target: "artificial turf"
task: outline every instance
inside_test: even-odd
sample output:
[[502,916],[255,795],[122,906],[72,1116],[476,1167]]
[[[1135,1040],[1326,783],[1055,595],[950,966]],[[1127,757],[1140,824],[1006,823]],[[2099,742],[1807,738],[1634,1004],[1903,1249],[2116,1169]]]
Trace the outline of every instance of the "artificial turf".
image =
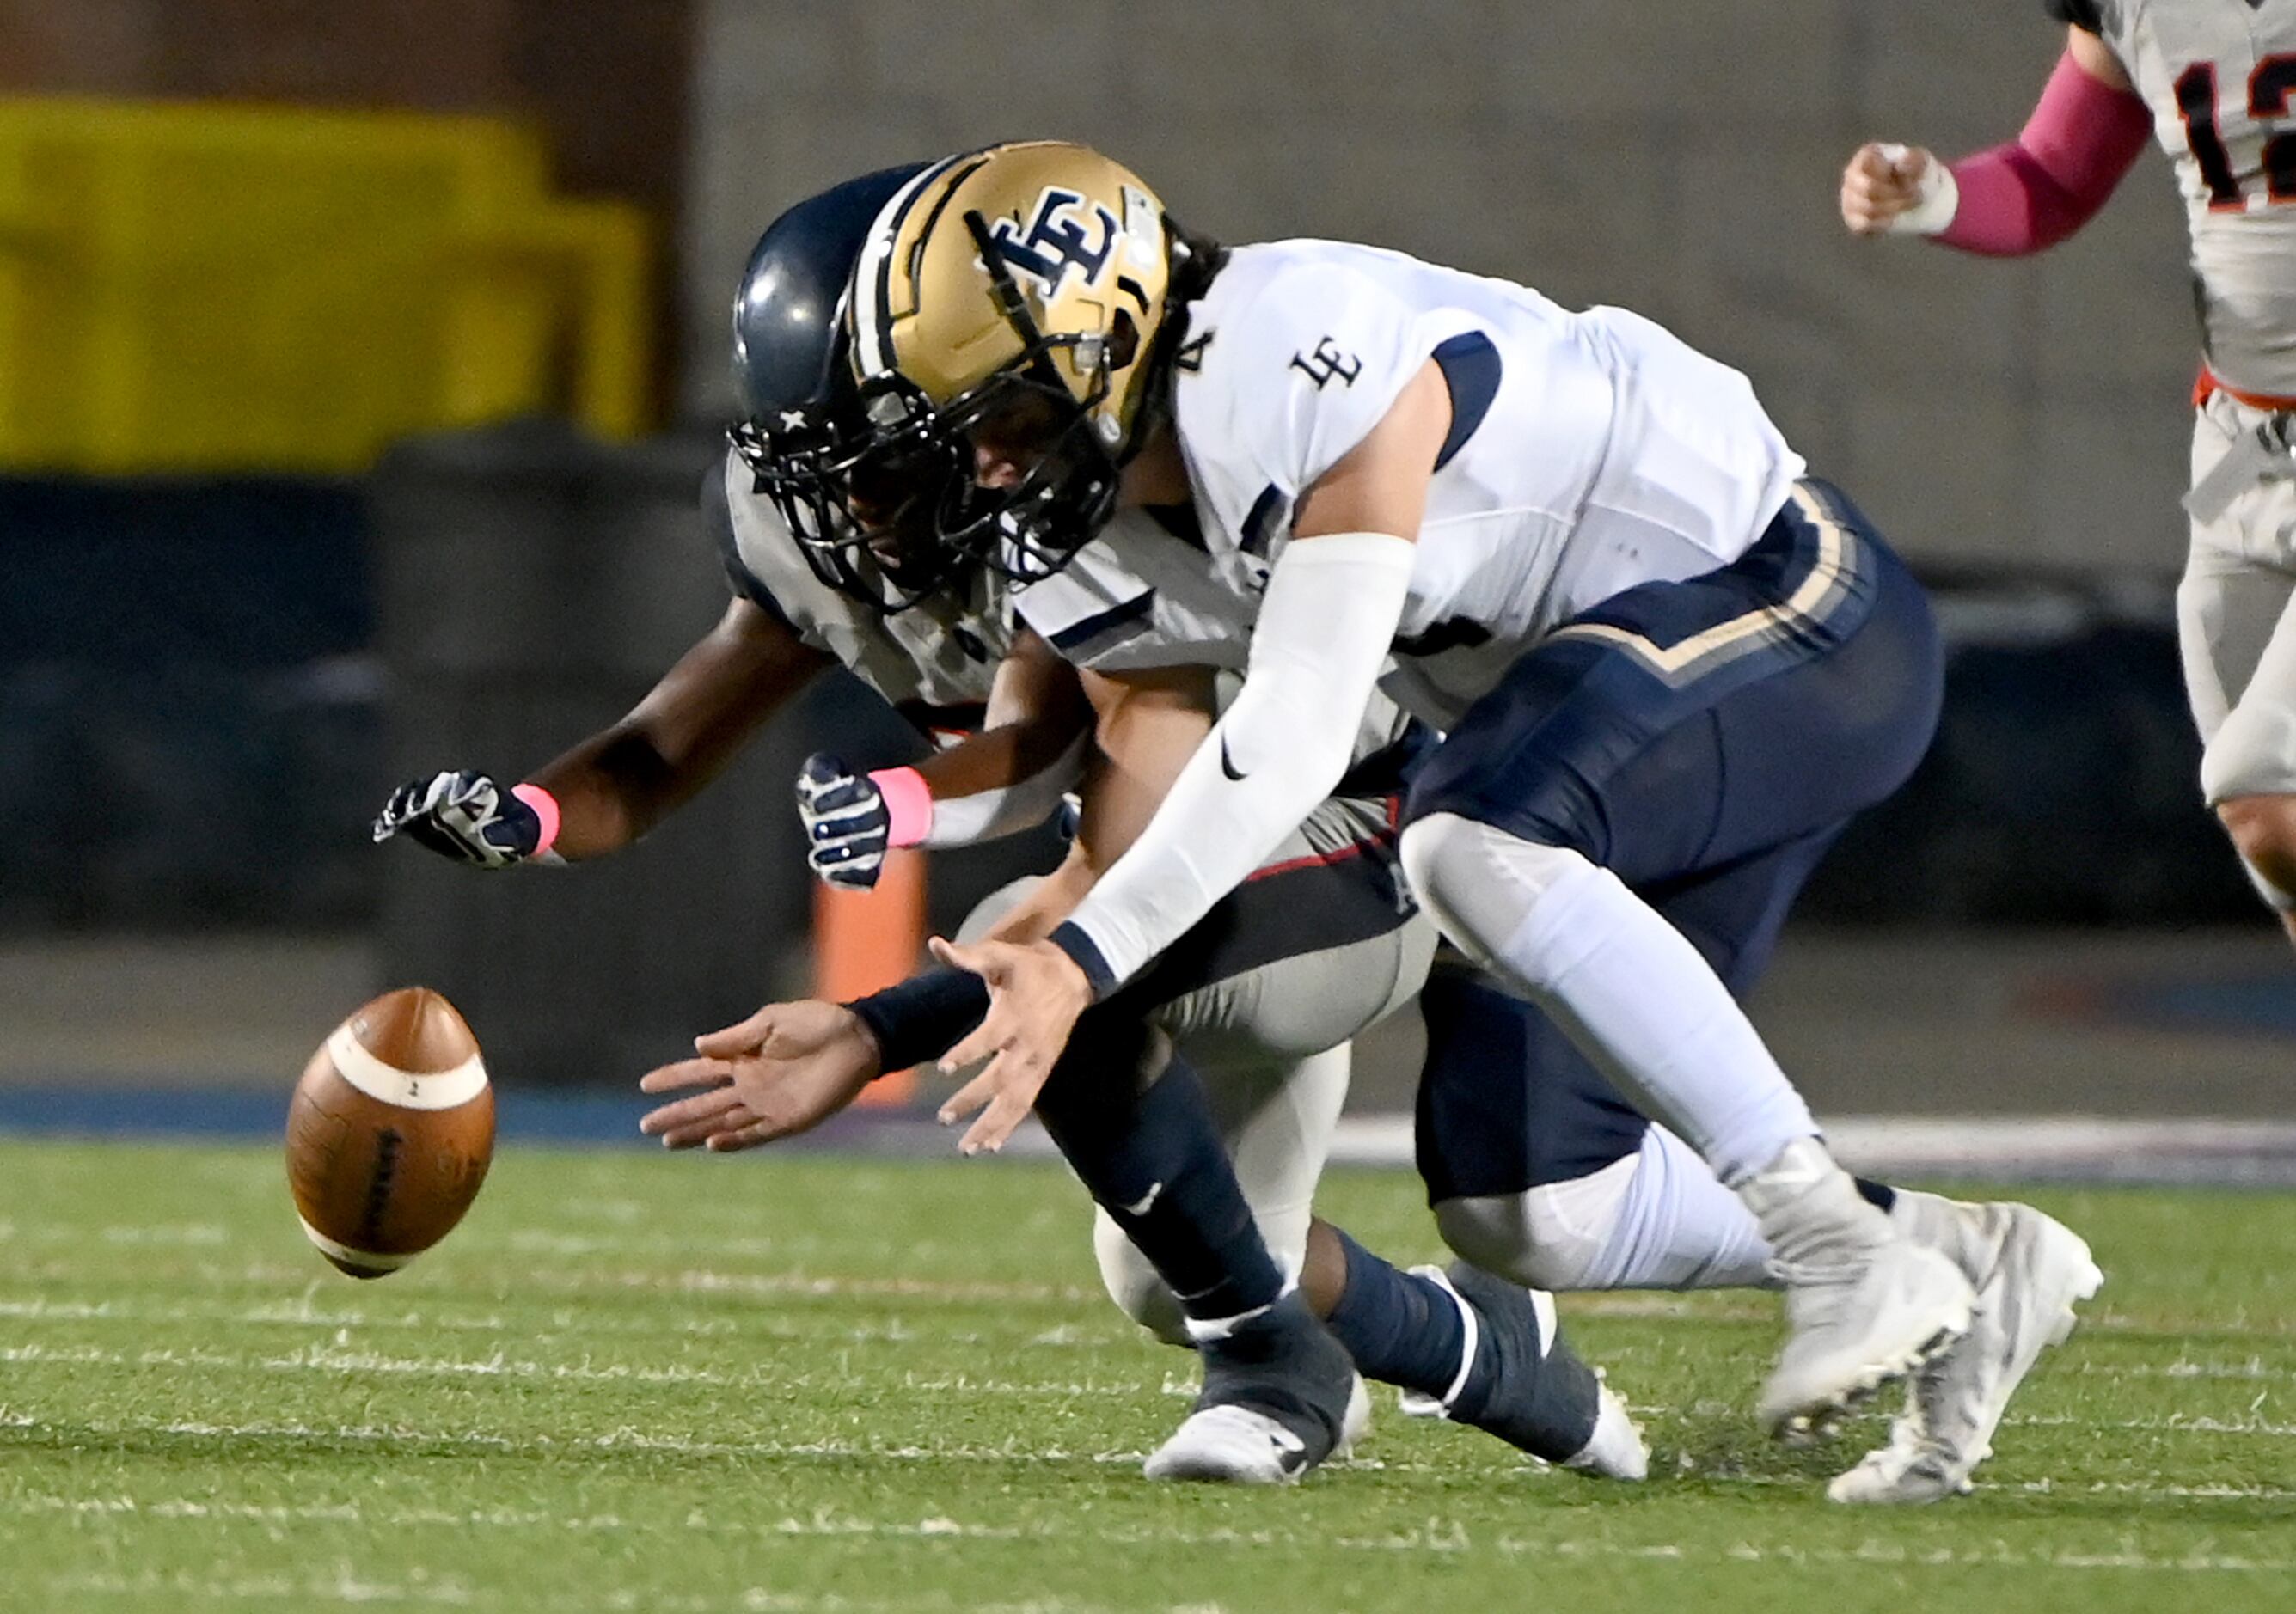
[[[296,1228],[275,1151],[248,1147],[0,1143],[0,1607],[28,1610],[383,1607],[666,1610],[2296,1610],[2296,1196],[2196,1192],[2052,1192],[2030,1195],[2090,1236],[2109,1279],[2079,1333],[2029,1381],[1972,1496],[1908,1512],[1844,1510],[1822,1500],[1822,1480],[1885,1432],[1867,1418],[1833,1448],[1792,1453],[1760,1438],[1749,1410],[1777,1328],[1768,1296],[1608,1296],[1564,1302],[1573,1336],[1637,1407],[1654,1450],[1652,1481],[1623,1487],[1531,1467],[1474,1432],[1381,1413],[1359,1454],[1280,1493],[1149,1485],[1137,1462],[1185,1411],[1192,1362],[1137,1335],[1098,1291],[1082,1194],[1055,1167],[1015,1162],[882,1163],[808,1155],[686,1159],[632,1151],[506,1151],[467,1224],[401,1274],[359,1284],[325,1267]],[[1414,1260],[1439,1253],[1409,1176],[1358,1172],[1330,1180],[1324,1207],[1374,1247]]]

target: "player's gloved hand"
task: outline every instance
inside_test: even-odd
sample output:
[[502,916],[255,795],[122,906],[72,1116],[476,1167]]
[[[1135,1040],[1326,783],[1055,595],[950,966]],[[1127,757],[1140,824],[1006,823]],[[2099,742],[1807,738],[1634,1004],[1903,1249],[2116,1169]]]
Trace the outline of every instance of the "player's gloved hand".
[[442,773],[402,785],[390,795],[372,824],[372,836],[377,844],[403,832],[436,853],[483,868],[502,869],[537,856],[545,848],[545,825],[535,806],[484,774],[464,770]]
[[837,757],[818,752],[804,761],[796,782],[797,807],[806,831],[808,863],[822,881],[842,889],[869,889],[876,884],[890,841],[891,818],[882,787],[869,774],[857,773]]

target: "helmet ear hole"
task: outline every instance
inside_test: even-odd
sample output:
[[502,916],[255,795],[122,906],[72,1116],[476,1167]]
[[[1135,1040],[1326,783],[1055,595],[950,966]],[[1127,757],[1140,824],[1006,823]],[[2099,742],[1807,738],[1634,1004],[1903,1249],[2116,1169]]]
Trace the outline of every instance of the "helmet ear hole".
[[1129,312],[1119,308],[1115,314],[1107,340],[1106,362],[1110,371],[1120,371],[1131,364],[1138,355],[1141,343],[1138,327]]

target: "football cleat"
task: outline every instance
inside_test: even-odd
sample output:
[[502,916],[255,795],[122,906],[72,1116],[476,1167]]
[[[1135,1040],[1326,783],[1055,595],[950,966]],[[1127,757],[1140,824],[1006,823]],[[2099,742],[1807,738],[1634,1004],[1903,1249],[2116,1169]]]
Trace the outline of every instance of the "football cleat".
[[2013,1395],[2045,1348],[2063,1342],[2076,1324],[2075,1305],[2095,1296],[2103,1279],[2086,1242],[2062,1224],[2030,1207],[2010,1203],[1966,1205],[1925,1194],[1899,1194],[1913,1225],[1954,1255],[1978,1291],[1970,1331],[1960,1341],[1915,1372],[1906,1413],[1893,1422],[1890,1441],[1831,1481],[1826,1495],[1837,1503],[1922,1503],[1969,1491],[1971,1471],[1990,1454],[1990,1440]]
[[1189,1417],[1144,1463],[1148,1479],[1265,1485],[1293,1482],[1341,1449],[1368,1422],[1368,1401],[1349,1356],[1293,1291],[1266,1311],[1217,1331],[1191,1321],[1203,1367],[1203,1388]]
[[1406,1391],[1399,1399],[1406,1415],[1441,1417],[1482,1430],[1546,1462],[1600,1477],[1639,1481],[1648,1474],[1648,1454],[1640,1432],[1622,1402],[1561,1336],[1552,1297],[1497,1277],[1462,1261],[1447,1269],[1427,1266],[1413,1270],[1443,1288],[1460,1307],[1466,1339],[1460,1375],[1442,1398]]
[[1779,1254],[1769,1269],[1784,1285],[1789,1337],[1759,1399],[1759,1416],[1774,1436],[1796,1444],[1829,1434],[1842,1417],[1948,1349],[1969,1329],[1975,1291],[1954,1262],[1939,1251],[1913,1241],[1859,1195],[1855,1184],[1814,1138],[1792,1144],[1747,1184],[1745,1196]]

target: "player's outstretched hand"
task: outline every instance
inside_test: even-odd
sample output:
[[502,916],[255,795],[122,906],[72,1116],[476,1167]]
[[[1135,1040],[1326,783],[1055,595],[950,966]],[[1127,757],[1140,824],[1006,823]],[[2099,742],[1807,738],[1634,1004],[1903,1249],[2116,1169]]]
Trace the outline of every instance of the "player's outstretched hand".
[[990,987],[991,1008],[979,1027],[942,1058],[939,1069],[947,1074],[984,1057],[989,1064],[942,1105],[938,1117],[945,1127],[980,1111],[959,1143],[964,1154],[998,1150],[1029,1113],[1062,1053],[1078,1018],[1092,1001],[1091,986],[1073,959],[1054,944],[988,941],[964,947],[935,937],[930,949],[941,962],[979,975]]
[[702,1091],[654,1108],[640,1119],[640,1130],[676,1150],[702,1146],[721,1153],[746,1149],[810,1130],[847,1107],[880,1071],[879,1049],[860,1020],[842,1005],[814,1000],[767,1005],[740,1023],[695,1038],[698,1057],[658,1068],[640,1079],[641,1091],[659,1094],[698,1087]]
[[1929,193],[1931,171],[1939,167],[1935,156],[1925,149],[1869,142],[1857,150],[1844,169],[1839,205],[1845,225],[1855,234],[1869,236],[1889,233],[1893,221],[1919,205]]
[[377,844],[403,833],[435,853],[482,868],[503,869],[535,857],[543,837],[540,817],[533,807],[485,774],[462,769],[402,784],[387,799],[370,828]]

